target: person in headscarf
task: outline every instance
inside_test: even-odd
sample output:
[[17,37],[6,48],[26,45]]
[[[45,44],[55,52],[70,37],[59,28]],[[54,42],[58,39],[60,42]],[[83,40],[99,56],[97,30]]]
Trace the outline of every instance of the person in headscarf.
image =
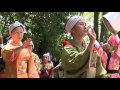
[[119,70],[120,60],[120,40],[118,35],[111,35],[108,40],[109,44],[114,47],[114,49],[111,53],[111,57],[110,58],[108,62],[107,60],[107,65],[106,66],[109,79],[110,78],[120,78]]
[[110,44],[109,43],[105,43],[104,45],[103,43],[103,48],[104,54],[105,52],[107,57],[105,58],[105,55],[103,55],[104,57],[103,56],[104,59],[102,59],[102,63],[103,65],[106,69],[107,70],[108,70],[106,66],[107,64],[106,60],[105,59],[107,59],[107,62],[111,57]]
[[[110,78],[120,78],[119,71],[120,57],[120,40],[118,35],[111,35],[108,40],[108,43],[103,44],[103,48],[99,48],[98,51],[99,55],[100,55],[103,66],[106,70],[107,72],[107,77]],[[111,46],[115,49],[111,52],[110,53],[110,48]]]
[[43,59],[42,66],[43,66],[41,70],[41,74],[40,77],[43,78],[52,78],[52,70],[54,66],[53,67],[53,63],[51,63],[50,58],[50,54],[49,53],[45,53],[44,55],[43,53]]
[[99,43],[96,39],[95,43],[95,47],[98,54],[100,56],[101,62],[104,68],[106,69],[106,62],[108,58],[108,55],[110,51],[110,45],[108,43],[102,44],[104,45],[99,44]]
[[5,73],[1,76],[4,78],[33,78],[33,75],[34,77],[36,73],[35,72],[34,73],[35,69],[34,61],[33,61],[31,56],[32,56],[31,54],[26,48],[30,43],[32,39],[30,38],[26,39],[23,43],[21,42],[23,38],[24,34],[25,32],[26,34],[26,31],[25,26],[21,23],[17,21],[16,22],[12,24],[9,26],[9,30],[10,40],[8,42],[3,48],[1,52],[2,57],[5,63]]
[[[95,77],[90,76],[90,68],[91,60],[93,59],[91,55],[92,55],[94,45],[95,39],[96,41],[96,36],[94,30],[92,29],[91,31],[87,29],[90,29],[88,28],[87,28],[86,21],[82,18],[84,17],[78,16],[72,16],[67,22],[65,26],[65,30],[72,35],[73,39],[71,39],[64,41],[63,49],[61,57],[61,64],[64,71],[64,78],[88,78],[93,77],[91,78],[100,77],[104,77],[105,73],[106,75],[106,70],[103,68],[101,63],[100,58],[99,56],[95,57],[97,58],[96,66],[96,70]],[[87,45],[87,43],[84,39],[85,35],[86,36],[88,35],[90,39],[90,41]]]
[[29,45],[26,47],[32,54],[32,61],[33,59],[36,67],[36,71],[39,73],[37,74],[41,74],[41,71],[40,71],[42,68],[42,63],[38,55],[33,52],[34,46],[33,41],[31,41]]

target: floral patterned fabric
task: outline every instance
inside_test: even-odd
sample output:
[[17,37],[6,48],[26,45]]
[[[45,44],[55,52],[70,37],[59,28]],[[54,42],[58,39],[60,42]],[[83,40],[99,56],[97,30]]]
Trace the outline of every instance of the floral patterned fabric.
[[38,55],[32,52],[32,57],[34,61],[36,68],[38,73],[40,73],[40,71],[42,68],[41,60],[40,59]]
[[[116,50],[112,52],[111,55],[110,61],[108,66],[108,70],[119,70],[120,57],[116,54],[116,52],[117,50]],[[99,55],[100,55],[103,67],[106,69],[106,66],[108,57],[105,51],[102,51],[104,50],[100,47],[98,50]],[[120,77],[119,73],[108,73],[108,77],[111,78],[120,78]]]
[[26,49],[20,49],[19,52],[15,53],[14,50],[19,48],[21,46],[13,46],[9,43],[10,44],[5,45],[3,49],[2,50],[2,57],[5,63],[5,72],[2,77],[5,78],[39,78],[39,76],[36,70],[36,68],[33,60],[32,57],[31,53]]

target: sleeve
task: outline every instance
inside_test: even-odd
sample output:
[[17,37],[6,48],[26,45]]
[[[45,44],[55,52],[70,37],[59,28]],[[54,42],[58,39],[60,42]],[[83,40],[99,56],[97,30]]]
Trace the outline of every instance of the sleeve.
[[107,72],[104,67],[103,67],[99,56],[97,56],[96,71],[96,78],[102,78],[106,76],[107,74]]
[[17,56],[14,52],[14,50],[17,48],[13,48],[5,47],[1,50],[1,55],[4,61],[7,62],[14,61],[17,57]]
[[28,61],[28,77],[31,78],[39,78],[39,76],[35,66],[34,61],[32,58],[32,54],[30,58]]
[[39,57],[36,53],[36,62],[38,71],[39,73],[42,67],[42,65]]
[[107,54],[103,49],[102,47],[101,47],[97,49],[98,55],[100,56],[102,64],[104,67],[105,69],[106,65],[106,63],[108,62],[106,62],[108,58]]
[[90,54],[90,50],[89,52],[88,48],[85,48],[83,51],[79,52],[76,50],[77,49],[71,46],[68,46],[64,47],[64,48],[61,58],[61,64],[63,68],[63,69],[68,70],[72,70],[79,69],[85,67],[85,65],[89,62]]
[[99,56],[103,56],[103,54],[104,52],[102,47],[99,47],[97,50],[97,51],[99,55]]

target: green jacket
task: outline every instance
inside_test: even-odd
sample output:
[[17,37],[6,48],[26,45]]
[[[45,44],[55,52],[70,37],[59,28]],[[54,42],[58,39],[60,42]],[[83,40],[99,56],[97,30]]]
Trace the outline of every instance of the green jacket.
[[[72,40],[67,41],[71,44],[73,45],[69,45],[69,44],[65,46],[64,45],[63,51],[61,57],[61,64],[64,70],[64,77],[67,78],[90,78],[91,76],[89,75],[90,71],[89,73],[91,61],[93,60],[93,56],[91,55],[89,50],[88,49],[88,45],[86,44],[85,43],[84,47],[79,45],[75,42]],[[96,65],[96,73],[95,77],[101,77],[105,75],[106,73],[106,71],[102,66],[100,59],[100,56],[99,58],[97,54],[97,60],[98,58]]]

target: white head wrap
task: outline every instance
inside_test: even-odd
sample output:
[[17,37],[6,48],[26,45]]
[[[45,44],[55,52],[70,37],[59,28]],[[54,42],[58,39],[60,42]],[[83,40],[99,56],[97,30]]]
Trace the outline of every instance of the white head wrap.
[[83,17],[79,16],[74,16],[70,18],[66,24],[65,29],[68,33],[71,33],[71,29],[75,26],[78,21],[83,19]]
[[9,28],[9,35],[13,29],[17,27],[22,26],[24,30],[24,33],[26,33],[26,31],[25,26],[21,23],[17,21],[16,22],[10,25]]
[[43,54],[44,57],[49,57],[51,55],[48,53]]

